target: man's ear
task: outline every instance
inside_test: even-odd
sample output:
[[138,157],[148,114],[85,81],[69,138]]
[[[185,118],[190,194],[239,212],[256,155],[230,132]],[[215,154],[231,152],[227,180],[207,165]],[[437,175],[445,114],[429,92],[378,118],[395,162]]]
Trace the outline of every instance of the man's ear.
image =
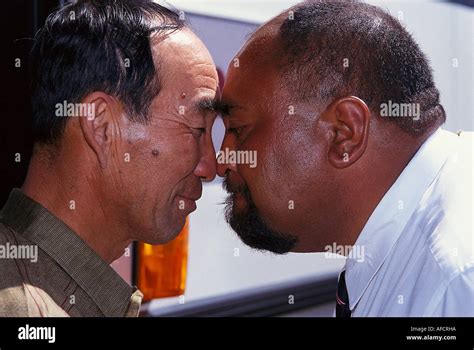
[[358,98],[353,96],[339,98],[330,105],[330,126],[333,132],[333,137],[330,141],[328,152],[328,159],[331,165],[336,168],[341,169],[349,166],[356,162],[363,154],[366,148],[369,134],[370,111],[365,102]]
[[117,105],[118,101],[111,96],[102,92],[93,92],[86,96],[81,102],[84,107],[82,110],[87,112],[79,118],[82,131],[85,140],[89,146],[94,151],[101,168],[106,168],[110,155],[111,146],[113,142],[114,132],[116,121]]

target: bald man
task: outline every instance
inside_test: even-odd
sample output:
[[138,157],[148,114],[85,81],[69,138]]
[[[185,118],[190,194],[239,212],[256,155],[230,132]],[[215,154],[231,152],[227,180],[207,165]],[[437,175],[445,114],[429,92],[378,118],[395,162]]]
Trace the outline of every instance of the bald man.
[[211,127],[216,115],[212,109],[218,86],[217,72],[211,56],[203,44],[184,24],[176,13],[147,0],[103,0],[72,3],[54,12],[36,37],[33,52],[35,73],[32,78],[34,84],[33,111],[35,146],[26,180],[21,189],[14,189],[0,215],[0,253],[8,252],[0,261],[0,316],[137,316],[142,298],[140,291],[126,283],[108,264],[121,256],[132,240],[153,244],[164,244],[175,238],[184,226],[186,218],[195,208],[202,191],[202,182],[215,178],[216,162],[211,137]]
[[350,252],[340,277],[336,298],[336,316],[474,316],[474,268],[472,238],[472,133],[452,133],[440,129],[446,118],[428,61],[414,40],[397,20],[379,8],[360,2],[304,2],[287,10],[258,29],[230,64],[222,96],[223,116],[227,131],[220,150],[228,152],[256,152],[258,159],[256,167],[244,161],[218,160],[218,175],[225,177],[224,186],[230,194],[227,202],[226,217],[231,226],[245,243],[254,248],[281,254],[289,252]]

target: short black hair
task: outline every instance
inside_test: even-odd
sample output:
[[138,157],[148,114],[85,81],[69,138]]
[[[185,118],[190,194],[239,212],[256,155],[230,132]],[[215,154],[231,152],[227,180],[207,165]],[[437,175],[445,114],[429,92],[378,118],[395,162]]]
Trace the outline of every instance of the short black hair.
[[446,118],[444,110],[439,101],[439,92],[433,81],[432,71],[426,57],[418,45],[400,22],[381,8],[356,1],[309,1],[290,8],[279,29],[278,40],[281,49],[280,56],[280,70],[291,89],[293,96],[302,100],[317,98],[328,103],[338,97],[354,95],[364,100],[372,111],[379,115],[382,103],[418,103],[420,108],[420,116],[418,120],[414,118],[388,118],[409,134],[417,136],[422,134],[433,126],[442,124]]
[[64,101],[68,103],[77,103],[89,93],[95,91],[103,91],[116,97],[120,100],[131,120],[145,123],[148,119],[148,109],[153,99],[160,91],[160,83],[153,59],[150,42],[150,34],[166,35],[185,26],[179,15],[174,11],[147,0],[90,0],[70,3],[60,8],[49,15],[44,26],[36,34],[31,53],[32,78],[33,135],[35,143],[54,144],[61,138],[68,118],[55,116],[55,105]]

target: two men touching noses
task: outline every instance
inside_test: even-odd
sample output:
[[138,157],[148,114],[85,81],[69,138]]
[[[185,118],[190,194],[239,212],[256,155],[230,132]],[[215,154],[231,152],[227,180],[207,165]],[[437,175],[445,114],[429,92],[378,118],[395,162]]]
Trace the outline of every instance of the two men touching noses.
[[[259,27],[236,56],[240,65],[230,64],[221,95],[214,61],[203,43],[174,12],[147,0],[107,1],[78,1],[54,12],[36,37],[33,52],[33,127],[36,145],[24,187],[13,190],[0,215],[0,244],[38,245],[38,263],[17,259],[0,259],[0,268],[6,277],[0,281],[0,314],[10,316],[137,316],[141,300],[141,292],[126,284],[109,266],[133,240],[162,245],[177,236],[202,193],[202,183],[221,175],[229,195],[224,215],[232,228],[248,246],[281,254],[292,252],[322,252],[327,245],[364,245],[366,255],[362,262],[349,258],[341,275],[337,299],[337,316],[459,316],[472,314],[474,283],[472,228],[464,219],[473,208],[466,186],[472,188],[472,136],[468,133],[455,134],[439,129],[446,119],[426,56],[398,21],[379,8],[362,3],[338,1],[300,3]],[[210,130],[219,113],[227,128],[221,148],[258,154],[258,165],[217,161]],[[53,106],[64,101],[94,106],[95,118],[56,117]],[[390,103],[417,103],[422,115],[381,117],[380,105]]]

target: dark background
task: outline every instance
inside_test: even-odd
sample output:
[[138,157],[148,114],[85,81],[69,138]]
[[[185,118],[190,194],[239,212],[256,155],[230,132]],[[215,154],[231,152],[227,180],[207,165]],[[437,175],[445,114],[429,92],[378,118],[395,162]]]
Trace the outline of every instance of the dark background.
[[[60,4],[60,0],[15,0],[2,2],[1,16],[0,21],[1,25],[2,45],[1,63],[2,71],[2,85],[0,99],[1,106],[0,147],[0,208],[4,204],[12,187],[20,187],[24,180],[32,150],[30,88],[28,55],[31,48],[33,35],[43,24],[48,14]],[[20,163],[15,161],[15,153],[20,153],[21,159]],[[16,58],[21,59],[21,67],[15,67]]]

